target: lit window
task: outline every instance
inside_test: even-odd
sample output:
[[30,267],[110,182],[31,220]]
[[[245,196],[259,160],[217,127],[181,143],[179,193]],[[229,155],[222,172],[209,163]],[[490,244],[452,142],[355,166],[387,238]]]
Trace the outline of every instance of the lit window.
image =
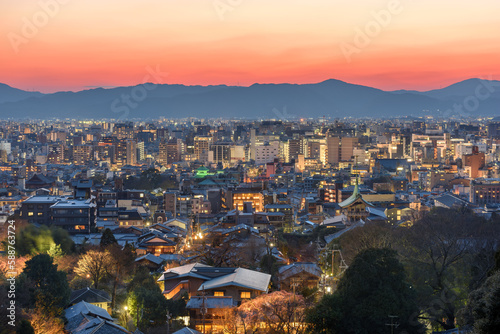
[[250,299],[251,297],[251,292],[243,291],[240,294],[240,298],[243,299]]
[[35,214],[32,212],[28,212],[28,216],[32,216]]
[[222,297],[224,296],[224,292],[222,291],[215,291],[214,294],[215,297]]

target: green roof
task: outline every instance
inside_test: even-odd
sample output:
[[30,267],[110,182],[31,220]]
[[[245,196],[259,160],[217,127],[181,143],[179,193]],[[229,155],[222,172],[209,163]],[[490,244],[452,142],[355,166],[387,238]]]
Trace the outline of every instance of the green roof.
[[364,203],[370,206],[372,206],[374,205],[368,202],[363,199],[361,194],[359,190],[358,181],[358,179],[356,179],[356,182],[352,195],[348,198],[340,203],[339,204],[340,207],[342,208],[353,204],[357,199],[361,199]]

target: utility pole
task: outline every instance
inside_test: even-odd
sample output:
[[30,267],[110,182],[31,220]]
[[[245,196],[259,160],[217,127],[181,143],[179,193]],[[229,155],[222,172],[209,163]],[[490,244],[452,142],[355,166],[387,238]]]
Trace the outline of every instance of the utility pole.
[[387,316],[391,319],[391,323],[390,324],[386,324],[386,326],[390,326],[391,328],[391,334],[394,334],[394,328],[397,328],[399,325],[399,323],[394,323],[394,319],[400,317],[393,315],[389,315]]
[[202,306],[200,311],[202,315],[202,333],[205,334],[205,317],[207,312],[206,305],[205,301],[206,301],[205,289],[203,285],[202,296]]
[[293,289],[293,296],[294,300],[293,311],[293,325],[295,328],[296,316],[296,309],[295,305],[296,297],[296,287],[300,285],[301,280],[297,278],[292,278],[291,281],[291,285]]
[[334,263],[335,253],[339,252],[340,260],[339,269],[340,267],[339,277],[348,267],[342,255],[342,254],[341,250],[337,249],[333,249],[335,250],[332,250],[332,277],[333,277],[337,276],[334,273]]
[[172,314],[171,313],[167,311],[167,316],[166,314],[167,320],[167,334],[170,334],[170,320],[172,316]]

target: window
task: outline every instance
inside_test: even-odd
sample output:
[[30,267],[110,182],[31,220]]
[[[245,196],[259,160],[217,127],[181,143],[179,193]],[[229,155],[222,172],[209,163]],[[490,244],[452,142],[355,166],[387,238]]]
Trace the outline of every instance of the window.
[[44,214],[42,212],[38,212],[37,214],[38,216],[42,216]]
[[250,299],[251,297],[251,292],[246,291],[242,291],[240,294],[240,298],[243,299]]
[[75,225],[74,228],[76,230],[85,230],[85,226],[83,225]]
[[32,212],[28,212],[28,216],[32,216],[35,214]]
[[217,297],[223,297],[224,295],[224,291],[214,291],[214,296]]

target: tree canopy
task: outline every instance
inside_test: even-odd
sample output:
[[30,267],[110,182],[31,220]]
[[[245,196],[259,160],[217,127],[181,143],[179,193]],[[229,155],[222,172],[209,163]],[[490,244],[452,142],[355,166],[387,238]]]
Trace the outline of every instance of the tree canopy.
[[387,323],[391,321],[390,316],[395,318],[395,322],[399,323],[398,330],[410,333],[418,333],[422,325],[417,321],[418,311],[415,292],[407,282],[406,274],[403,265],[399,262],[396,251],[388,249],[367,249],[358,254],[351,265],[340,280],[338,288],[332,295],[325,295],[319,303],[309,313],[307,319],[311,326],[311,331],[318,333],[332,333],[336,334],[345,333],[387,333]]
[[134,322],[138,328],[143,329],[152,326],[157,326],[165,324],[167,317],[167,302],[160,288],[155,279],[146,268],[140,268],[127,288],[128,294],[127,305],[131,315],[135,319]]
[[16,250],[20,256],[29,255],[34,255],[44,253],[51,253],[54,255],[71,254],[74,250],[74,243],[66,230],[53,226],[50,228],[44,225],[37,227],[31,224],[27,224],[26,226],[19,230],[16,240]]
[[109,228],[106,228],[103,232],[100,242],[100,246],[102,247],[106,247],[113,244],[117,244],[117,241],[112,232]]
[[25,286],[29,286],[30,281],[34,287],[32,291],[32,300],[29,307],[33,307],[42,308],[48,313],[58,316],[67,305],[70,295],[70,290],[65,272],[57,270],[57,265],[53,264],[53,259],[47,254],[41,254],[34,257],[30,260],[26,262],[26,266],[21,276],[21,284],[25,284]]

